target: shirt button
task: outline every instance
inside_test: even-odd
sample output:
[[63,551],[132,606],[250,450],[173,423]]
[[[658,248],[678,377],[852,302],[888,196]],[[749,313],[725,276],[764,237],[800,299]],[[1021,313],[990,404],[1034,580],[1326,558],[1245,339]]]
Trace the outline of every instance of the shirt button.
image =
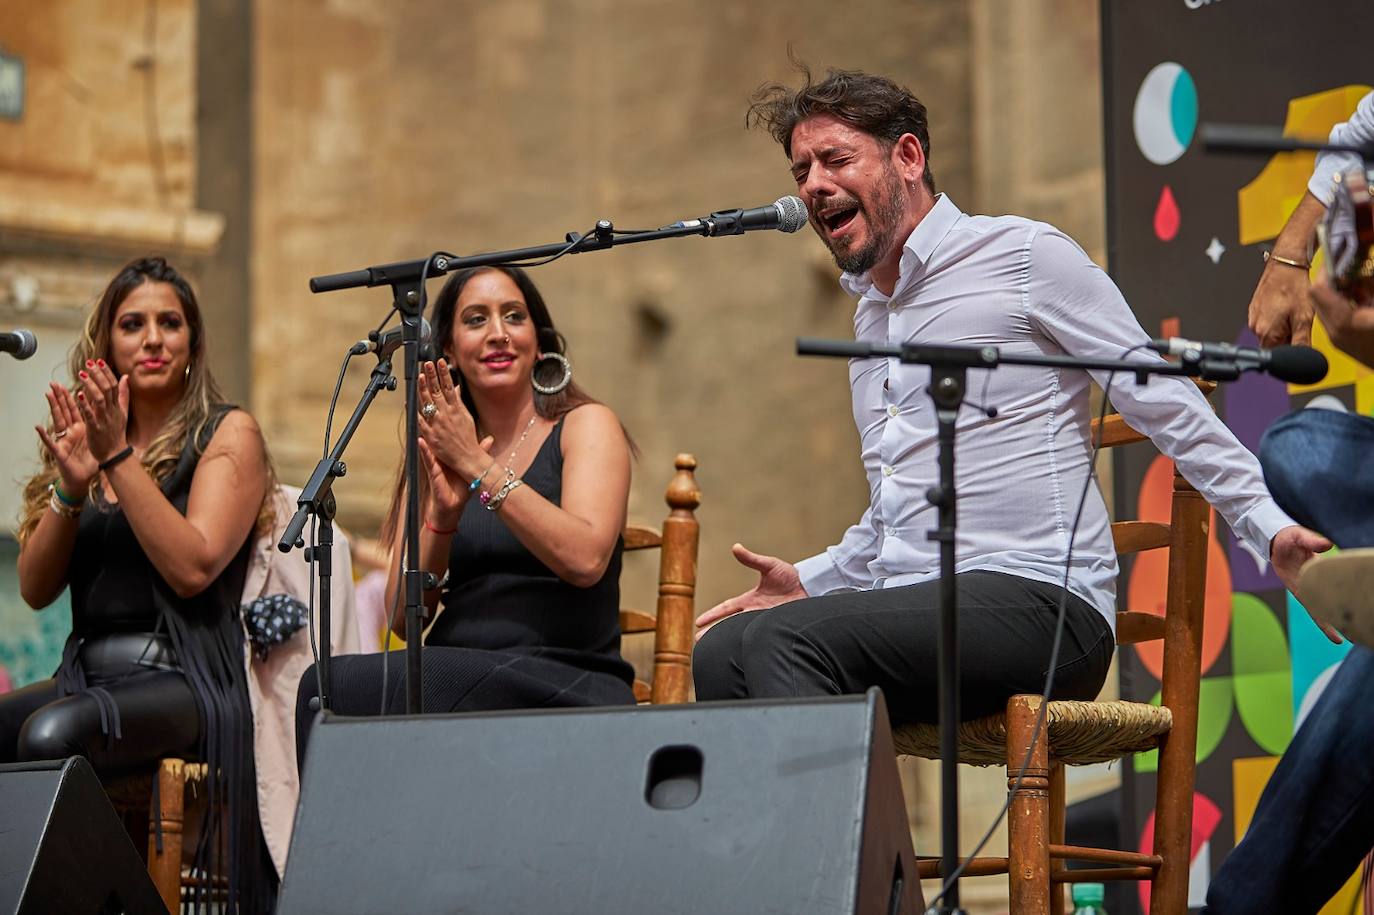
[[888,407],[888,412],[890,416],[895,417],[900,414],[900,409],[896,405],[892,405]]
[[895,472],[895,468],[887,465],[883,465],[881,469],[883,474],[888,477],[892,476]]

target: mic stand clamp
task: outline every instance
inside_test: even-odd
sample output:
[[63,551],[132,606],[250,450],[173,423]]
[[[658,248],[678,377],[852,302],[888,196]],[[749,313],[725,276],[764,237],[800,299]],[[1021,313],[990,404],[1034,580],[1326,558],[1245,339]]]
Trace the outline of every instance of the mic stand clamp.
[[307,521],[312,514],[318,522],[316,543],[305,550],[305,560],[318,562],[319,596],[319,645],[318,668],[320,687],[316,710],[329,711],[332,686],[330,672],[331,650],[331,594],[333,526],[337,506],[332,490],[334,480],[347,474],[347,466],[341,458],[369,406],[382,389],[395,390],[397,380],[392,376],[389,358],[383,358],[373,371],[363,395],[329,453],[319,462],[297,500],[298,508],[276,546],[284,553],[304,544],[301,535]]

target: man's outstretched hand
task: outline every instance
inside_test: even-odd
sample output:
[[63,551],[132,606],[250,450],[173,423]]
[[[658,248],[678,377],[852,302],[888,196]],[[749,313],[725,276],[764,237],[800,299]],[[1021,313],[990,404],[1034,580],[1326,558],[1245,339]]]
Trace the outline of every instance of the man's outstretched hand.
[[[1331,549],[1333,542],[1316,532],[1299,525],[1292,525],[1280,530],[1272,539],[1270,558],[1275,572],[1287,589],[1301,601],[1302,597],[1297,586],[1299,569],[1317,554]],[[1335,628],[1314,618],[1314,621],[1331,642],[1339,644],[1345,640]]]
[[736,613],[765,609],[809,596],[801,585],[796,566],[778,558],[754,553],[737,542],[732,548],[732,553],[741,564],[759,573],[759,581],[753,588],[735,597],[727,599],[701,614],[696,620],[697,640],[713,624]]

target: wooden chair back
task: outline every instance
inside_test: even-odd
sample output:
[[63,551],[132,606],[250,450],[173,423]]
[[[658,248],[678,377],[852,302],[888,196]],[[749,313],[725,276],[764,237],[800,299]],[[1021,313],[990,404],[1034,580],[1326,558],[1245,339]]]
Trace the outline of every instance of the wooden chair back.
[[636,701],[657,704],[684,703],[689,700],[692,682],[691,669],[699,527],[695,512],[700,503],[700,494],[695,477],[696,460],[691,454],[678,454],[675,459],[676,471],[664,495],[670,510],[660,529],[638,525],[626,525],[623,536],[625,551],[660,548],[656,613],[652,615],[635,609],[621,608],[620,624],[623,637],[654,633],[653,663],[649,683],[637,678],[634,684]]

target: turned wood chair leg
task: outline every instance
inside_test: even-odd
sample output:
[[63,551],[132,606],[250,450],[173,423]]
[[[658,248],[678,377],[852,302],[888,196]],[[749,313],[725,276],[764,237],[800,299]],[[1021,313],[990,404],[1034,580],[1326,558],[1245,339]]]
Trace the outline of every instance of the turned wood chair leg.
[[181,759],[163,759],[154,777],[154,789],[150,804],[150,818],[148,834],[148,871],[168,911],[174,913],[180,910],[184,815],[185,765]]
[[[1049,843],[1059,845],[1066,844],[1065,832],[1066,802],[1065,767],[1061,764],[1056,763],[1051,766],[1049,781]],[[1054,882],[1054,878],[1058,873],[1067,869],[1065,861],[1050,859],[1050,915],[1064,915],[1068,912],[1067,901],[1067,884]]]
[[[1050,876],[1048,850],[1050,824],[1049,807],[1050,776],[1046,736],[1043,729],[1032,750],[1019,787],[1013,795],[1008,812],[1010,915],[1050,915]],[[1042,702],[1041,696],[1021,695],[1009,700],[1007,712],[1008,790],[1012,790],[1021,766],[1032,746],[1035,724]]]

